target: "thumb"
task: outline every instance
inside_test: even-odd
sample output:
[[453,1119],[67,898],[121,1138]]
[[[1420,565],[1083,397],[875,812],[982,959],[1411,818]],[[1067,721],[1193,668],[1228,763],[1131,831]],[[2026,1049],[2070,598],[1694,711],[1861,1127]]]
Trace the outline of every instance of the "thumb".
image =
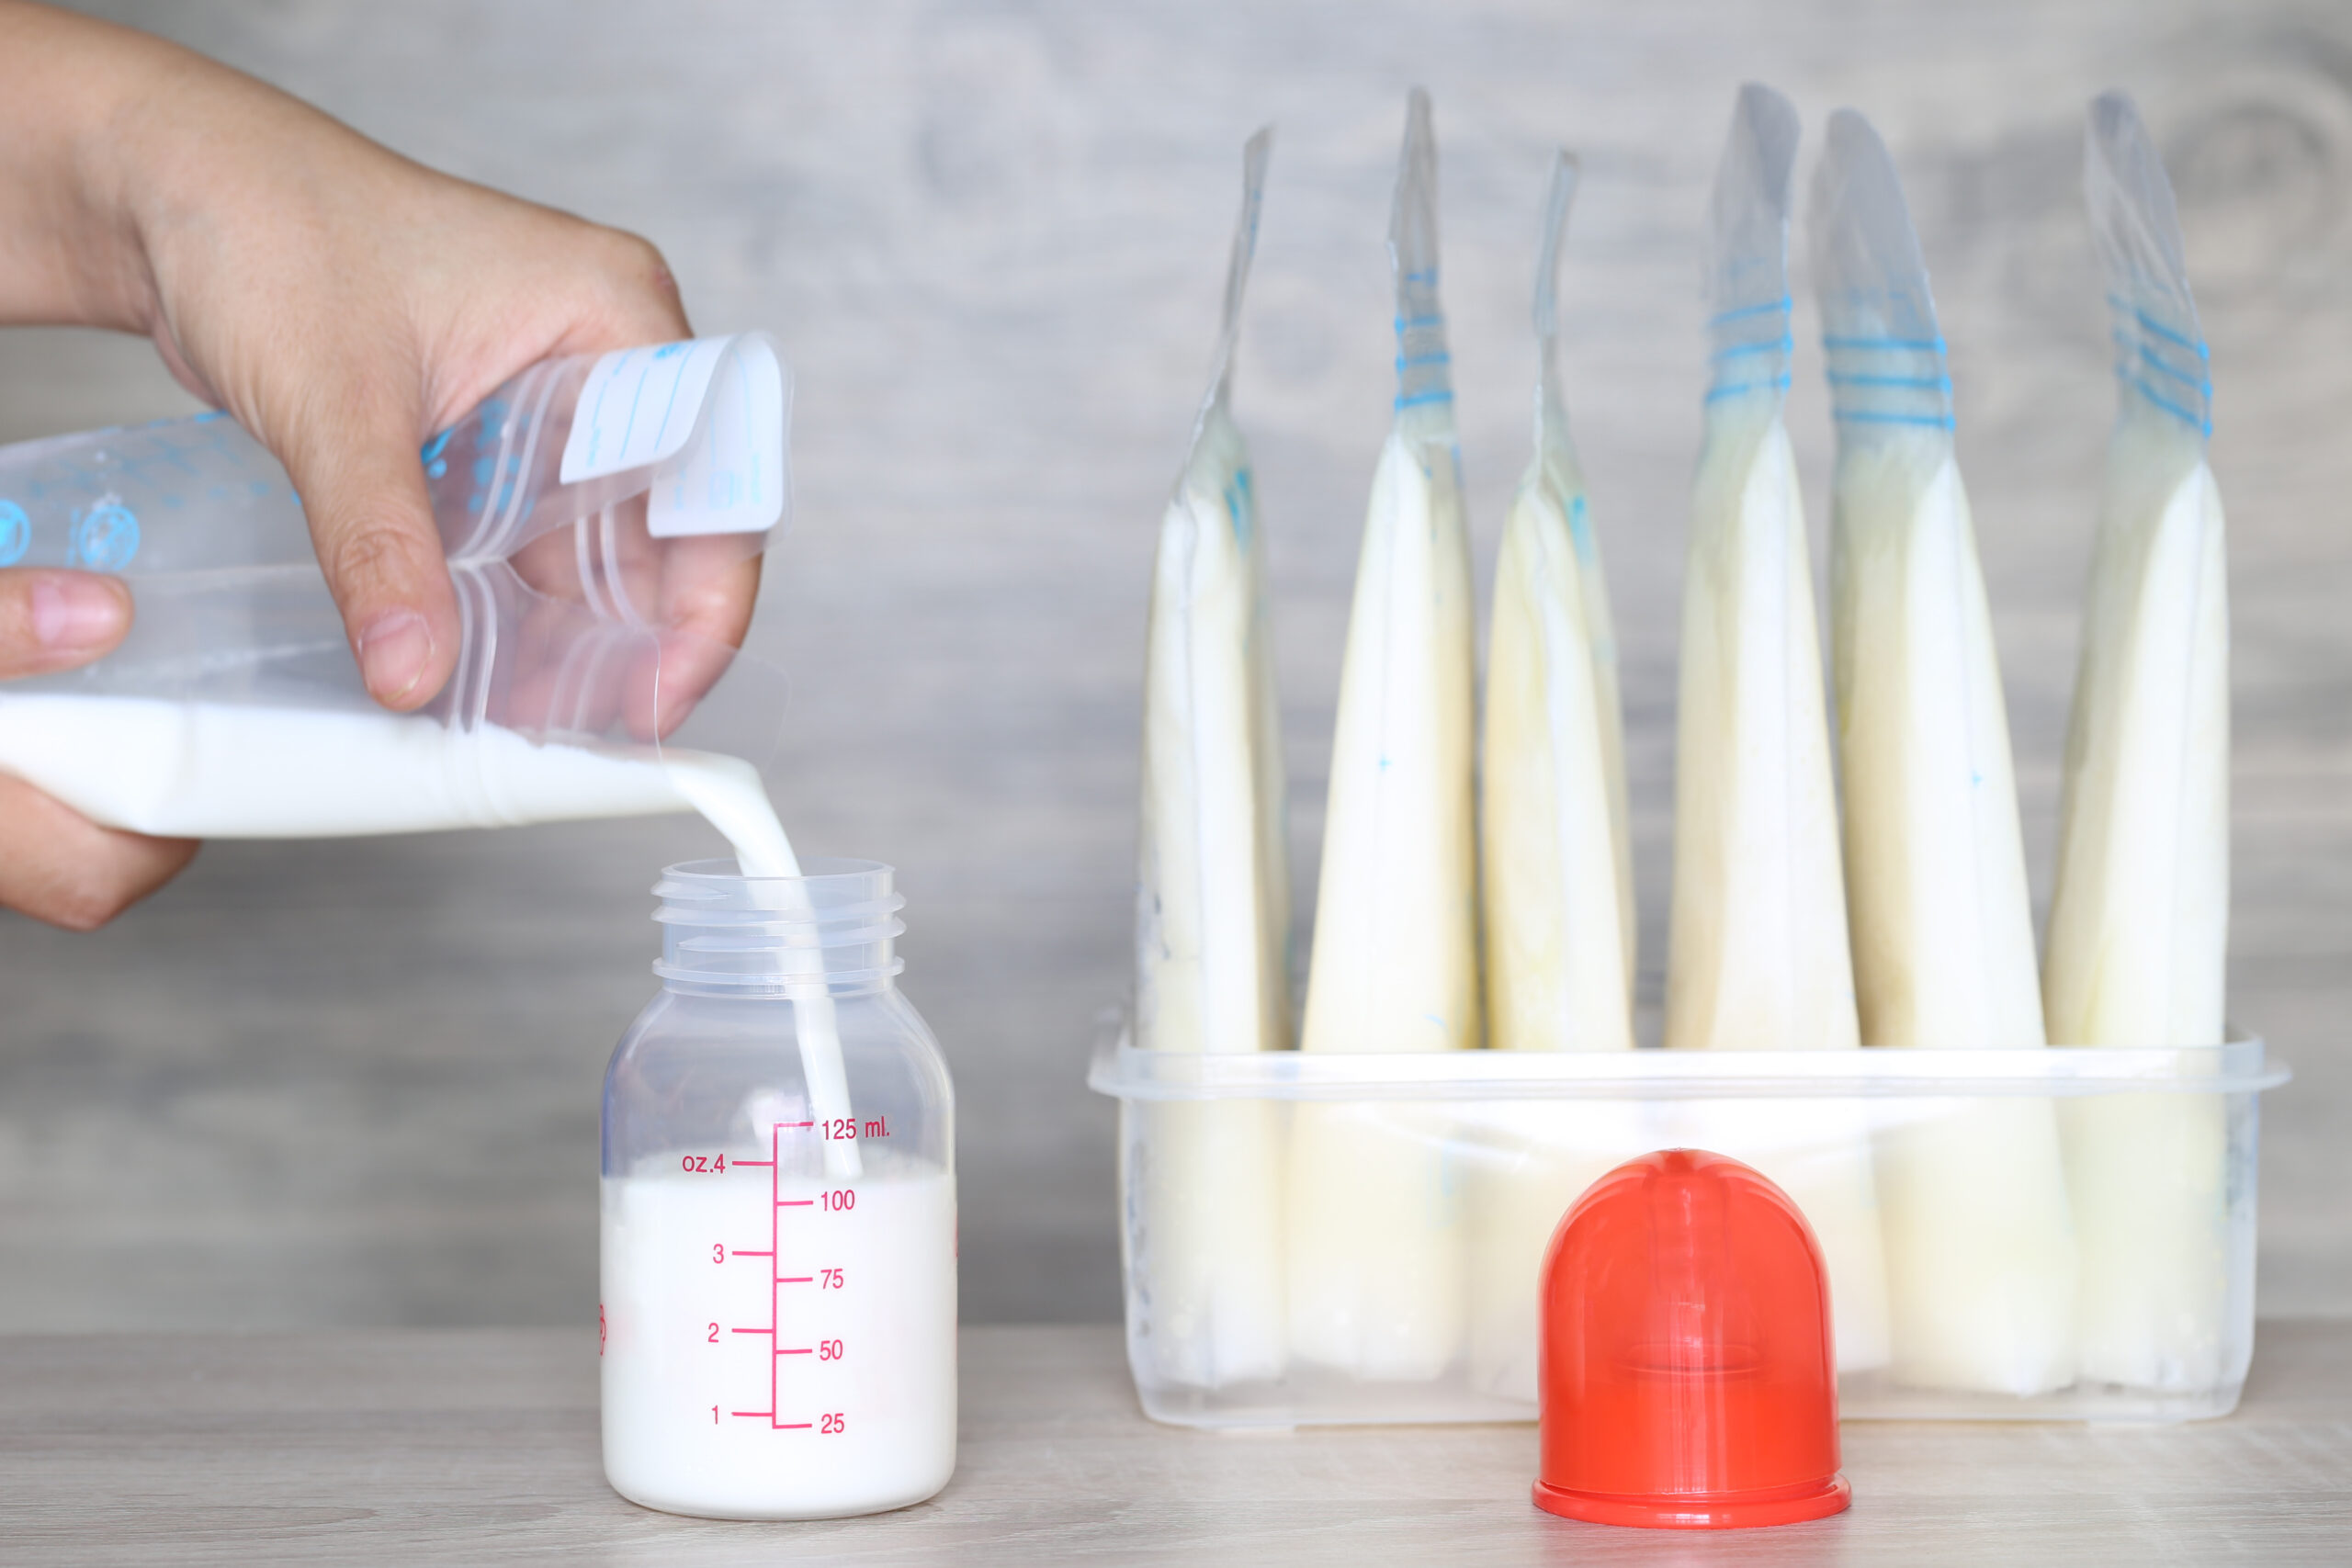
[[339,609],[367,689],[384,706],[401,713],[421,707],[438,694],[455,668],[459,633],[457,605],[417,452],[419,415],[394,401],[361,401],[350,408],[319,411],[322,416],[284,439],[280,453],[304,505],[319,562]]

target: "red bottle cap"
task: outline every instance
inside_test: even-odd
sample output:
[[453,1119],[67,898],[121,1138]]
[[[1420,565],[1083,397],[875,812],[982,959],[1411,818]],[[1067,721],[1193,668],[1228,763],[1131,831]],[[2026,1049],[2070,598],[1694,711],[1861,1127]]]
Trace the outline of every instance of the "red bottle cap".
[[1583,1521],[1657,1528],[1724,1529],[1792,1523],[1845,1510],[1851,1497],[1840,1466],[1828,1286],[1819,1247],[1801,1212],[1774,1184],[1744,1163],[1700,1150],[1664,1150],[1627,1162],[1593,1183],[1563,1219],[1548,1247],[1540,1280],[1541,1472],[1532,1495],[1539,1508]]

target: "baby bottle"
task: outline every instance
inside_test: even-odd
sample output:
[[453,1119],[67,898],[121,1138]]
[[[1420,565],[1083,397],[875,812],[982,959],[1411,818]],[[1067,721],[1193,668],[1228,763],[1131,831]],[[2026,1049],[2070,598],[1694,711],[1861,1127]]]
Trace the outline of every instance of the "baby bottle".
[[626,1033],[609,1066],[604,1100],[600,1315],[604,1459],[610,1484],[633,1502],[673,1513],[730,1518],[827,1518],[899,1508],[936,1494],[955,1468],[956,1420],[956,1237],[951,1079],[931,1031],[894,985],[899,907],[889,867],[871,863],[808,861],[804,877],[744,877],[729,861],[676,865],[659,883],[662,989]]

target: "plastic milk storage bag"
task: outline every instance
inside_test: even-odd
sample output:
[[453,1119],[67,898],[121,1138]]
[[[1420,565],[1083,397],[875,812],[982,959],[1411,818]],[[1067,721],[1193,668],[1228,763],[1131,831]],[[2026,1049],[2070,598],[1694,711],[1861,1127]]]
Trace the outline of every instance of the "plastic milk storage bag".
[[[1557,364],[1557,265],[1579,165],[1565,152],[1555,160],[1536,266],[1533,316],[1536,344],[1535,452],[1512,504],[1498,553],[1488,657],[1481,795],[1482,952],[1490,1042],[1497,1049],[1537,1052],[1630,1050],[1635,938],[1615,654],[1605,583],[1581,472],[1569,437]],[[1618,1161],[1629,1115],[1623,1105],[1531,1100],[1487,1109],[1495,1154],[1474,1172],[1469,1191],[1471,1380],[1481,1391],[1535,1401],[1539,1262],[1561,1216],[1589,1185]]]
[[[1302,1050],[1308,1053],[1425,1053],[1467,1048],[1479,1043],[1472,797],[1473,612],[1444,326],[1439,302],[1435,149],[1426,93],[1413,92],[1392,219],[1398,367],[1394,424],[1375,468],[1343,660]],[[1292,1362],[1374,1382],[1438,1379],[1462,1357],[1464,1331],[1463,1183],[1442,1106],[1365,1101],[1298,1104],[1292,1118],[1287,1291]]]
[[[1670,1049],[1786,1052],[1845,1051],[1859,1044],[1810,561],[1792,448],[1783,420],[1792,348],[1786,258],[1790,183],[1800,128],[1792,107],[1777,93],[1752,84],[1742,89],[1712,197],[1711,378],[1694,497],[1683,603],[1673,886],[1664,1041]],[[1847,1372],[1883,1364],[1886,1358],[1885,1290],[1867,1130],[1852,1104],[1792,1099],[1759,1102],[1695,1101],[1668,1142],[1738,1149],[1797,1201],[1820,1240],[1830,1276],[1838,1365]]]
[[[1832,521],[1833,652],[1844,789],[1846,868],[1862,1041],[1872,1047],[2033,1048],[2044,1042],[2023,855],[2000,678],[1967,500],[1955,460],[1951,385],[1926,272],[1889,154],[1860,115],[1834,115],[1812,202],[1811,240],[1838,443]],[[1985,1100],[1884,1133],[1879,1143],[1879,1189],[1884,1221],[1894,1380],[1909,1386],[2029,1396],[2074,1382],[2075,1254],[2052,1102],[2035,1099]]]
[[[1283,780],[1266,603],[1265,552],[1247,449],[1230,414],[1230,367],[1257,229],[1271,131],[1261,130],[1245,148],[1243,200],[1228,267],[1222,339],[1186,462],[1163,517],[1155,563],[1148,638],[1136,918],[1136,1043],[1144,1050],[1193,1054],[1253,1053],[1288,1048],[1291,1025],[1288,950],[1290,904],[1283,829]],[[1280,1377],[1285,1358],[1283,1292],[1280,1123],[1274,1106],[1235,1100],[1125,1107],[1123,1113],[1151,1119],[1148,1157],[1122,1168],[1123,1199],[1149,1245],[1151,1291],[1136,1298],[1128,1328],[1139,1378],[1206,1389]]]
[[0,764],[105,825],[192,838],[343,836],[685,810],[710,791],[759,793],[747,756],[764,754],[778,719],[775,684],[756,663],[689,628],[687,608],[713,580],[759,553],[786,508],[789,377],[767,337],[751,333],[548,362],[527,369],[423,450],[428,488],[463,618],[459,659],[447,686],[424,713],[393,716],[368,696],[314,557],[301,508],[281,467],[232,421],[220,415],[58,438],[0,450],[0,561],[119,572],[134,594],[136,624],[119,649],[86,669],[0,685]]
[[[2204,451],[2211,420],[2206,354],[2187,278],[2172,193],[2158,158],[2128,98],[2109,94],[2092,105],[2084,185],[2114,321],[2120,403],[2108,458],[2106,505],[2098,533],[2067,753],[2062,837],[2042,986],[2052,1039],[2093,1046],[2220,1045],[2224,1039],[2223,993],[2229,900],[2229,637],[2223,514]],[[2233,1299],[2226,1112],[2217,1099],[2155,1093],[2067,1102],[2061,1113],[2081,1253],[2080,1371],[2086,1381],[2167,1391],[2200,1391],[2243,1375],[2244,1340],[2231,1326],[2245,1312]]]

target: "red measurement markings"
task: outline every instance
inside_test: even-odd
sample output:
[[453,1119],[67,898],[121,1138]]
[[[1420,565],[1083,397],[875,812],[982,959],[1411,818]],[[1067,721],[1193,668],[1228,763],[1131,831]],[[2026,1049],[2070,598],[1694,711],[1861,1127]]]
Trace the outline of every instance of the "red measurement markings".
[[[820,1347],[786,1348],[776,1344],[778,1326],[775,1286],[816,1282],[816,1276],[783,1276],[775,1272],[781,1247],[779,1210],[787,1207],[817,1207],[821,1200],[783,1200],[780,1193],[781,1138],[784,1131],[810,1129],[819,1125],[814,1120],[772,1123],[770,1158],[766,1160],[735,1160],[737,1166],[765,1167],[771,1173],[771,1246],[765,1252],[737,1250],[736,1257],[764,1257],[771,1259],[771,1323],[764,1327],[734,1328],[733,1333],[767,1336],[771,1343],[770,1407],[764,1411],[733,1411],[737,1417],[767,1419],[773,1430],[816,1430],[816,1422],[782,1422],[776,1419],[780,1397],[776,1368],[783,1356],[817,1356]],[[854,1202],[854,1193],[829,1191],[821,1201],[828,1210]],[[838,1414],[824,1416],[827,1431],[840,1431],[842,1418]],[[827,1270],[829,1289],[839,1271]]]
[[775,1273],[774,1255],[780,1247],[777,1210],[780,1195],[779,1180],[782,1123],[772,1126],[770,1168],[771,1175],[771,1286],[769,1293],[771,1314],[769,1336],[772,1354],[769,1359],[771,1396],[769,1416],[772,1430],[779,1427],[776,1416],[780,1404],[777,1374],[778,1359],[774,1355],[778,1314],[774,1280]]
[[741,1258],[763,1257],[767,1258],[773,1258],[773,1251],[759,1251],[737,1248],[732,1251],[731,1256]]

